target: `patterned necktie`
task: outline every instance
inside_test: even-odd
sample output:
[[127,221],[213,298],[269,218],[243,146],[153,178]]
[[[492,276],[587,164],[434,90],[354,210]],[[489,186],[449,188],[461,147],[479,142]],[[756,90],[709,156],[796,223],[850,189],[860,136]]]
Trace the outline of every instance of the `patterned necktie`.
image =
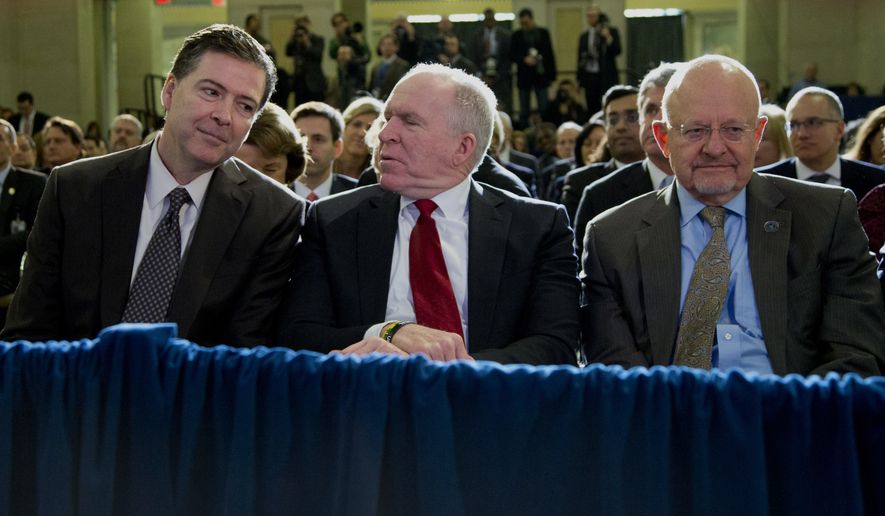
[[818,174],[815,174],[806,179],[808,181],[822,184],[826,184],[832,176],[826,173],[822,173]]
[[153,234],[137,271],[122,318],[122,322],[161,322],[165,320],[178,275],[181,253],[181,235],[179,221],[180,209],[191,199],[186,189],[179,187],[168,194],[169,208]]
[[417,322],[422,325],[460,335],[464,339],[460,315],[442,252],[439,235],[432,214],[437,207],[436,203],[428,199],[423,199],[415,202],[420,215],[410,235],[409,248],[409,274],[415,312]]
[[721,207],[705,207],[700,215],[713,229],[713,234],[698,258],[694,268],[684,303],[677,340],[677,347],[674,365],[683,365],[695,368],[708,369],[712,368],[712,349],[714,341],[716,325],[726,298],[730,273],[730,255],[725,242],[724,231],[725,209]]

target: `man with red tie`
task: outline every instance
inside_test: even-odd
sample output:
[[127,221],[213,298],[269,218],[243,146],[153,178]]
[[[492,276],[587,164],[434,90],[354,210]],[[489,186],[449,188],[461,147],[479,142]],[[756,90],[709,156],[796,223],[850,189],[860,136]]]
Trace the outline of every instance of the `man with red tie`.
[[478,79],[459,70],[437,65],[418,65],[397,84],[385,105],[385,122],[377,136],[376,161],[380,167],[380,184],[358,189],[314,203],[309,212],[281,319],[277,344],[321,351],[343,350],[347,353],[425,354],[435,360],[478,359],[510,363],[574,363],[578,339],[576,259],[566,213],[561,206],[515,196],[470,179],[489,145],[495,113],[495,95]]

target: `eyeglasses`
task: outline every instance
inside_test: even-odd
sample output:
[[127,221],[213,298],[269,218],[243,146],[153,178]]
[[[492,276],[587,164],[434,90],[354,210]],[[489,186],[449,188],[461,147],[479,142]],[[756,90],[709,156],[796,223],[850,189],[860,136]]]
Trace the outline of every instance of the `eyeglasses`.
[[605,119],[606,121],[606,125],[612,127],[618,125],[623,117],[627,124],[637,124],[639,121],[639,112],[636,110],[627,110],[629,111],[617,112],[613,112],[608,114]]
[[[714,129],[708,126],[690,125],[687,126],[683,124],[679,126],[679,134],[687,141],[693,143],[700,143],[708,140]],[[746,124],[741,125],[735,124],[728,124],[715,129],[724,140],[734,143],[741,142],[744,138],[751,130],[751,126]]]
[[826,123],[839,123],[841,120],[816,117],[811,117],[804,120],[800,120],[798,119],[787,122],[786,127],[788,131],[795,132],[799,131],[803,126],[810,130],[818,130]]

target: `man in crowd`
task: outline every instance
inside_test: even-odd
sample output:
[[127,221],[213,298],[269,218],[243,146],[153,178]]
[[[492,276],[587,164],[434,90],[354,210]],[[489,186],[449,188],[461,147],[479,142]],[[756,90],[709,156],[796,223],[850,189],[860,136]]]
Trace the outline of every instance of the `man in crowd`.
[[336,61],[338,69],[338,105],[342,110],[352,101],[357,92],[365,88],[366,66],[370,59],[369,49],[365,41],[362,29],[356,30],[351,25],[346,15],[341,12],[337,12],[331,17],[331,22],[335,35],[330,41],[329,52],[330,57]]
[[676,182],[668,188],[644,195],[599,216],[587,225],[582,276],[584,290],[583,325],[588,360],[625,366],[680,365],[703,369],[739,369],[760,373],[822,374],[831,371],[879,375],[885,366],[885,311],[872,257],[858,219],[855,198],[848,190],[755,173],[751,167],[767,120],[759,115],[760,97],[753,75],[739,62],[723,56],[705,56],[689,62],[672,77],[664,92],[662,120],[654,123],[655,136],[676,175]]
[[370,71],[370,90],[373,96],[381,101],[385,100],[401,77],[408,71],[411,66],[409,62],[398,56],[399,45],[396,36],[390,32],[381,36],[378,42],[378,53],[380,58]]
[[590,164],[570,172],[565,177],[562,192],[562,201],[573,222],[585,187],[597,180],[627,165],[641,160],[645,157],[639,135],[639,113],[637,109],[638,89],[632,86],[618,85],[609,89],[603,99],[606,136],[606,143],[612,157],[608,162]]
[[656,142],[653,131],[653,123],[662,117],[662,99],[666,85],[681,63],[663,63],[648,72],[641,82],[637,99],[640,118],[640,141],[646,157],[642,160],[626,166],[588,185],[584,189],[575,219],[575,228],[578,257],[582,254],[584,231],[587,223],[595,216],[612,207],[617,206],[635,197],[669,185],[673,180],[673,172],[667,159]]
[[142,143],[143,125],[135,116],[128,114],[121,114],[113,119],[110,130],[110,152],[115,152],[135,147]]
[[858,200],[863,198],[872,188],[885,182],[885,170],[864,162],[839,157],[839,146],[845,130],[843,107],[837,96],[828,90],[817,87],[808,87],[797,92],[787,104],[786,113],[790,142],[796,156],[759,169],[759,171],[809,181],[845,187],[853,192]]
[[35,109],[33,96],[30,92],[24,91],[17,95],[17,101],[18,113],[12,116],[9,120],[16,129],[18,133],[22,133],[35,138],[40,134],[50,117],[46,114]]
[[74,161],[84,157],[84,136],[81,127],[73,121],[55,115],[47,121],[41,133],[41,137],[43,144],[43,166],[41,171],[48,173],[54,168]]
[[333,173],[333,164],[336,158],[341,155],[343,147],[342,134],[344,130],[344,123],[341,114],[330,105],[319,102],[311,102],[300,105],[290,114],[297,128],[307,141],[308,149],[311,158],[304,172],[293,183],[294,191],[311,202],[326,196],[356,188],[357,181],[349,177]]
[[365,187],[317,202],[310,208],[292,282],[277,344],[302,347],[326,352],[342,348],[349,353],[384,352],[398,354],[424,353],[435,360],[476,359],[528,363],[575,363],[574,344],[578,334],[576,302],[578,291],[572,242],[565,211],[560,207],[510,195],[472,180],[471,174],[489,146],[496,106],[493,94],[481,80],[449,67],[434,64],[416,66],[400,81],[387,101],[376,154],[380,165],[380,185]]
[[305,15],[296,19],[291,36],[286,46],[286,55],[292,57],[294,66],[293,83],[296,106],[309,101],[325,101],[327,81],[322,69],[322,61],[324,53],[325,42],[322,36],[312,33],[310,19]]
[[601,102],[604,92],[619,82],[616,60],[621,51],[620,37],[617,29],[609,26],[607,18],[596,3],[587,7],[586,16],[588,28],[579,36],[577,74],[578,82],[585,92],[586,106],[589,113],[595,113],[601,109]]
[[491,8],[486,8],[483,13],[482,27],[475,35],[468,50],[473,51],[472,60],[480,69],[482,78],[495,94],[498,102],[499,109],[508,112],[512,112],[512,84],[510,48],[511,31],[497,25],[495,18],[495,11]]
[[532,92],[535,96],[538,111],[542,113],[546,111],[548,98],[547,89],[556,77],[557,73],[556,64],[549,32],[544,28],[537,26],[534,21],[532,9],[524,8],[519,13],[520,30],[513,32],[511,36],[511,61],[517,64],[517,86],[519,91],[521,128],[528,126]]
[[50,177],[28,245],[28,256],[22,279],[11,306],[2,338],[8,340],[20,338],[32,340],[93,338],[104,327],[121,322],[176,322],[181,337],[203,344],[265,345],[282,289],[292,270],[294,245],[300,233],[304,204],[288,189],[231,157],[244,141],[254,121],[274,89],[276,78],[273,64],[259,43],[239,28],[215,24],[186,38],[163,85],[161,100],[167,114],[164,130],[152,144],[57,168]]

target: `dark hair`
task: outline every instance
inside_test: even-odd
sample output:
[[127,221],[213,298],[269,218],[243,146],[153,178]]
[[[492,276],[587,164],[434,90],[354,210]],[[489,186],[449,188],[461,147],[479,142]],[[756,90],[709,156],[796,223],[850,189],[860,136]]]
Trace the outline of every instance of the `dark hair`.
[[589,121],[585,124],[576,138],[574,152],[575,160],[576,164],[575,168],[583,166],[587,164],[582,153],[582,149],[583,145],[594,129],[598,127],[605,131],[605,127],[600,119],[596,119]]
[[82,147],[84,138],[82,130],[74,121],[57,116],[52,116],[46,123],[42,131],[42,134],[44,138],[50,128],[55,127],[59,129],[70,138],[73,144]]
[[23,102],[27,101],[32,104],[34,103],[34,98],[33,96],[30,92],[24,91],[17,95],[17,102]]
[[602,100],[603,112],[604,112],[610,102],[627,96],[634,95],[638,96],[639,92],[638,88],[633,86],[619,84],[608,89],[604,95]]
[[277,79],[275,66],[261,45],[253,37],[243,30],[235,26],[226,24],[215,24],[198,31],[187,37],[176,55],[171,69],[169,73],[177,79],[181,80],[197,68],[200,60],[205,53],[211,51],[231,56],[254,64],[265,73],[266,84],[260,107],[264,106],[275,89]]
[[300,105],[292,111],[291,116],[292,120],[296,122],[300,118],[312,116],[316,116],[325,118],[329,121],[332,140],[336,141],[342,138],[342,134],[344,130],[344,122],[341,113],[336,109],[328,104],[317,101],[311,101]]
[[518,18],[526,17],[533,18],[533,13],[532,9],[528,8],[523,8],[519,11],[518,15]]
[[244,143],[258,147],[264,154],[274,156],[285,155],[287,159],[287,165],[285,181],[289,184],[304,172],[308,159],[307,145],[302,136],[285,110],[272,102],[267,104],[252,126],[249,135]]
[[253,14],[248,14],[245,20],[245,25],[247,25],[248,26],[251,21],[256,20],[258,19],[257,15]]
[[385,39],[391,39],[396,47],[399,48],[399,39],[394,33],[390,32],[386,32],[379,37],[376,47],[376,54],[380,56],[381,54],[380,46],[382,41]]

